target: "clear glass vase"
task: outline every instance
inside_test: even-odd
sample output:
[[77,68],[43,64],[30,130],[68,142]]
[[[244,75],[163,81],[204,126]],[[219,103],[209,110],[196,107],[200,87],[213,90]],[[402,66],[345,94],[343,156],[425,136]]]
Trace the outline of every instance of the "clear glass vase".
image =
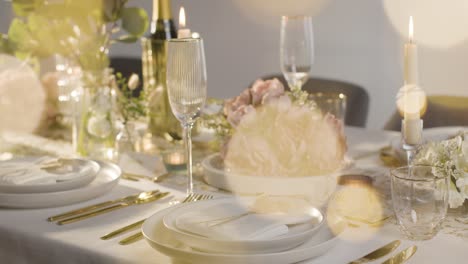
[[77,137],[76,150],[81,156],[107,160],[115,160],[115,150],[114,150],[116,134],[114,124],[114,93],[112,83],[112,72],[109,68],[102,71],[83,72],[82,82],[83,88],[83,93],[80,102],[80,114],[77,116],[76,139]]
[[131,122],[127,122],[122,125],[119,132],[116,137],[115,144],[115,149],[118,156],[120,156],[125,153],[137,152],[141,152],[141,137],[137,130],[135,129],[135,125]]

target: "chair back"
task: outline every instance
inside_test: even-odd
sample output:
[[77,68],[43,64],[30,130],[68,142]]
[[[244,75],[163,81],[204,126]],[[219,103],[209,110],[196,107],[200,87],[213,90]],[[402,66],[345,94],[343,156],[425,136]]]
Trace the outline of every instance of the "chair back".
[[137,73],[140,79],[140,83],[139,87],[141,86],[143,78],[142,77],[142,63],[141,58],[131,57],[111,57],[110,60],[110,67],[114,69],[114,73],[120,72],[123,76],[124,77],[128,79],[132,73]]
[[[424,122],[424,128],[451,126],[468,126],[468,97],[435,95],[435,96],[427,96],[427,109],[422,118]],[[401,131],[401,122],[402,118],[397,111],[393,115],[383,128],[387,130]]]

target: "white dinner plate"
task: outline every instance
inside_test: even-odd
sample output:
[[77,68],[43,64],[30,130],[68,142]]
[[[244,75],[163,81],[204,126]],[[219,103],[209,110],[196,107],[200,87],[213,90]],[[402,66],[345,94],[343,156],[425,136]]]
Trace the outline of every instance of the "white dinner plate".
[[[7,193],[36,193],[55,192],[69,190],[85,186],[94,180],[100,168],[99,164],[95,161],[82,159],[60,159],[61,163],[68,168],[66,172],[51,168],[47,173],[60,175],[66,173],[66,174],[73,173],[77,174],[76,176],[68,180],[53,182],[55,183],[41,184],[16,184],[0,183],[0,192]],[[39,157],[26,157],[17,159],[17,161],[32,161]]]
[[338,240],[337,234],[336,236],[327,225],[323,226],[316,235],[301,245],[292,249],[281,252],[273,253],[249,254],[239,254],[211,253],[198,251],[175,239],[173,235],[165,228],[163,221],[164,216],[183,205],[183,204],[162,210],[148,218],[144,223],[142,227],[143,234],[147,242],[155,249],[170,257],[190,263],[212,263],[235,264],[258,263],[280,264],[293,263],[313,258],[322,255],[332,248]]
[[0,207],[17,208],[41,208],[62,206],[84,201],[97,197],[112,189],[117,184],[121,174],[120,168],[116,165],[112,163],[98,161],[100,169],[95,178],[91,183],[83,187],[64,191],[43,193],[4,193],[0,192]]
[[425,129],[423,131],[423,137],[425,141],[438,141],[445,140],[456,135],[459,132],[464,131],[468,131],[468,127],[457,127],[452,126],[448,127],[437,127]]
[[344,168],[338,172],[327,175],[321,175],[305,177],[276,177],[254,176],[238,175],[224,170],[221,156],[217,153],[207,157],[201,162],[204,169],[204,179],[209,185],[235,193],[240,194],[260,194],[283,195],[299,195],[306,196],[310,202],[317,206],[325,204],[336,188],[337,184],[337,178],[347,169],[352,166],[352,162],[348,159]]
[[[289,230],[287,234],[270,239],[252,240],[237,240],[215,239],[204,237],[181,230],[176,226],[176,219],[183,214],[192,211],[201,211],[205,208],[217,205],[223,205],[245,203],[236,198],[226,198],[220,199],[201,201],[194,203],[188,203],[166,214],[163,219],[164,227],[178,240],[197,250],[224,253],[269,253],[278,252],[290,249],[303,243],[317,233],[324,222],[324,217],[320,210],[314,208],[310,208],[310,219],[306,223],[289,226]],[[246,199],[247,204],[249,203]]]

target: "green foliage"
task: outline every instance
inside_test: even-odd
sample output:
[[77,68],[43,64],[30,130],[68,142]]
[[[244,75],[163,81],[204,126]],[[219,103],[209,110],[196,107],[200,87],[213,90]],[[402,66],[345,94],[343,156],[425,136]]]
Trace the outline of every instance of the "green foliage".
[[119,93],[117,97],[117,102],[120,114],[125,125],[128,121],[134,121],[146,116],[147,112],[145,93],[141,92],[139,96],[134,96],[133,90],[129,88],[127,78],[123,77],[121,73],[119,72],[115,74],[117,86],[119,87]]
[[126,30],[127,32],[133,36],[139,36],[143,34],[147,29],[149,24],[147,15],[145,11],[140,8],[132,7],[130,8],[124,8],[122,11],[122,28]]
[[7,37],[2,37],[0,44],[0,51],[8,51],[15,54],[26,54],[30,57],[47,57],[54,54],[59,54],[75,61],[85,70],[98,70],[108,67],[109,61],[107,56],[109,47],[115,41],[129,43],[137,41],[148,28],[148,16],[144,10],[136,7],[126,8],[127,0],[64,0],[56,1],[34,0],[12,0],[12,7],[17,17],[11,22]]

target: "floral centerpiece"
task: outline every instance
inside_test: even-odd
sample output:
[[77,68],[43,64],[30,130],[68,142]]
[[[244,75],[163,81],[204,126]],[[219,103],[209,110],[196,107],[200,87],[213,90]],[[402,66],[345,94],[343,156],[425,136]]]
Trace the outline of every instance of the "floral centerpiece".
[[324,114],[317,108],[315,103],[307,99],[307,92],[293,93],[285,91],[284,87],[278,79],[264,80],[258,80],[249,88],[233,99],[227,100],[224,106],[224,116],[231,127],[229,139],[222,152],[225,167],[232,172],[241,175],[246,175],[280,177],[299,177],[319,175],[324,175],[335,172],[345,164],[346,141],[343,130],[343,124],[330,114]]
[[430,142],[422,146],[415,158],[414,163],[417,164],[430,165],[436,167],[435,175],[450,177],[449,194],[449,206],[452,208],[456,208],[462,206],[466,198],[468,198],[468,132],[460,133],[456,136],[447,140]]

